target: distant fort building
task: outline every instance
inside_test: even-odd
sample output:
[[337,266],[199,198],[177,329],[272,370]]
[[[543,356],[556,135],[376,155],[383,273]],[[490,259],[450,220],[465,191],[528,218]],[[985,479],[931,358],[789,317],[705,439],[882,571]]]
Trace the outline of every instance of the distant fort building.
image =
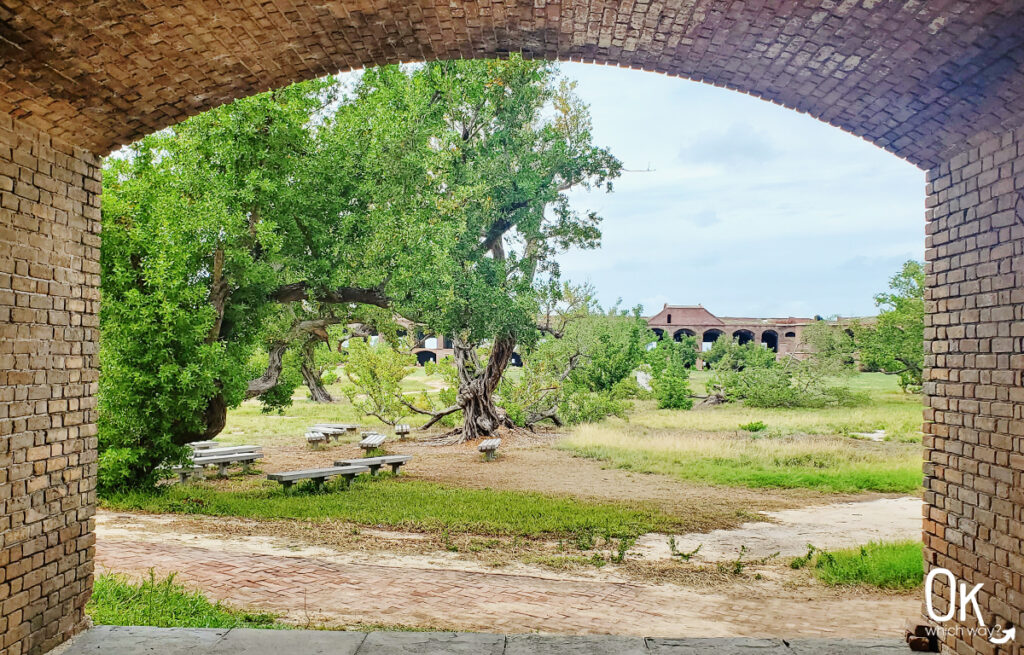
[[647,319],[648,326],[660,337],[667,336],[679,341],[684,336],[696,337],[700,352],[707,351],[718,338],[736,339],[741,344],[754,342],[776,351],[778,359],[788,355],[803,356],[805,347],[801,341],[803,329],[815,320],[811,318],[771,318],[717,317],[701,305],[665,305],[661,311]]

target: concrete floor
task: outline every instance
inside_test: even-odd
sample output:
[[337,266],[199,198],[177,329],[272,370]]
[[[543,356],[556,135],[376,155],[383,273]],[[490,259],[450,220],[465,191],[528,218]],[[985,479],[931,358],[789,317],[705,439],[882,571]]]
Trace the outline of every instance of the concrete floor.
[[765,639],[674,639],[604,636],[557,636],[466,633],[309,631],[305,630],[197,629],[97,626],[55,651],[52,655],[145,655],[513,655],[694,655],[699,654],[734,655],[905,655],[911,651],[900,640]]

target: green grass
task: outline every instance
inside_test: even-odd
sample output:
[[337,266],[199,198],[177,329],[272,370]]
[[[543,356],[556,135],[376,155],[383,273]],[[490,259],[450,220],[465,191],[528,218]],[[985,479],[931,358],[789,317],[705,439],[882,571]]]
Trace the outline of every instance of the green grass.
[[[763,409],[730,404],[694,411],[658,410],[651,403],[642,403],[628,421],[612,418],[595,425],[577,426],[557,447],[583,457],[601,460],[623,469],[668,475],[684,480],[714,484],[758,488],[805,488],[829,492],[850,492],[867,491],[913,493],[920,488],[922,477],[922,456],[919,432],[922,421],[921,398],[901,392],[893,377],[880,374],[858,374],[847,380],[853,389],[867,393],[870,401],[863,407]],[[852,432],[869,432],[881,429],[887,430],[887,441],[881,442],[851,438]],[[708,373],[695,372],[692,381],[693,389],[702,389]],[[740,428],[764,424],[764,429],[753,433]]]
[[273,614],[243,612],[209,600],[199,592],[191,591],[174,581],[174,575],[158,581],[151,572],[150,577],[140,583],[118,575],[109,574],[96,576],[94,583],[93,594],[85,610],[95,624],[106,625],[199,628],[286,628],[291,627],[277,621]]
[[819,553],[813,574],[828,585],[866,585],[885,589],[912,590],[922,585],[924,575],[923,566],[922,543],[913,541],[873,543],[858,548]]
[[742,486],[754,488],[803,488],[842,493],[870,491],[911,493],[918,489],[922,480],[920,447],[909,444],[864,442],[844,437],[816,437],[812,436],[766,437],[739,435],[692,434],[595,425],[578,427],[556,446],[583,457],[605,461],[618,468],[640,472],[665,474],[684,480],[729,486]]
[[678,521],[652,508],[608,503],[593,503],[538,493],[455,488],[428,482],[383,476],[376,479],[355,480],[348,491],[329,490],[324,493],[296,492],[286,493],[275,483],[267,482],[248,490],[226,491],[207,485],[172,485],[151,493],[135,492],[108,497],[101,500],[104,507],[119,510],[134,510],[158,513],[184,513],[265,519],[338,520],[364,525],[381,526],[417,531],[442,531],[490,535],[545,536],[566,536],[584,531],[613,536],[631,536],[657,530],[670,530],[680,527]]
[[[638,403],[636,412],[629,419],[632,424],[657,429],[675,429],[717,432],[735,432],[738,425],[762,420],[768,426],[767,433],[777,436],[795,434],[848,435],[854,432],[871,432],[877,430],[886,430],[888,440],[920,443],[920,431],[923,420],[923,408],[921,395],[903,393],[899,388],[895,377],[879,373],[861,373],[842,380],[854,391],[867,393],[869,400],[865,405],[852,407],[800,408],[763,409],[746,407],[740,404],[726,404],[702,411],[658,410],[652,402]],[[709,372],[703,371],[691,373],[691,387],[696,394],[704,395]]]

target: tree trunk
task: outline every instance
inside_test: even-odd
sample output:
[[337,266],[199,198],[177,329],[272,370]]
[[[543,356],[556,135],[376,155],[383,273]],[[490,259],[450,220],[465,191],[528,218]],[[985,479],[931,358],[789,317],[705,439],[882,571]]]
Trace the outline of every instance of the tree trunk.
[[508,424],[507,416],[494,404],[493,395],[507,366],[516,344],[515,338],[510,337],[496,338],[487,366],[482,366],[478,356],[475,344],[468,344],[456,338],[454,344],[455,359],[459,380],[457,403],[462,410],[464,418],[461,437],[464,442],[495,434],[499,428]]
[[310,393],[311,400],[318,403],[332,403],[333,399],[322,383],[321,376],[316,369],[314,361],[313,349],[317,339],[309,339],[303,346],[300,370],[304,381]]

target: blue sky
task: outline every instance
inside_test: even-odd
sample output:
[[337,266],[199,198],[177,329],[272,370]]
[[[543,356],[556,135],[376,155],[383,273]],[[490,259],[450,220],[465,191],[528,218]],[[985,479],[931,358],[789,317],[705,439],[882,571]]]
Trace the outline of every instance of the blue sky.
[[754,316],[873,315],[873,297],[906,259],[924,257],[924,173],[865,141],[805,115],[739,93],[661,75],[587,64],[562,64],[563,74],[578,81],[577,93],[591,106],[596,144],[608,146],[632,171],[616,181],[614,194],[575,192],[572,199],[579,209],[596,209],[604,218],[602,247],[596,251],[570,252],[560,258],[564,278],[594,283],[603,304],[643,305],[650,314],[665,304],[702,304],[718,315]]

